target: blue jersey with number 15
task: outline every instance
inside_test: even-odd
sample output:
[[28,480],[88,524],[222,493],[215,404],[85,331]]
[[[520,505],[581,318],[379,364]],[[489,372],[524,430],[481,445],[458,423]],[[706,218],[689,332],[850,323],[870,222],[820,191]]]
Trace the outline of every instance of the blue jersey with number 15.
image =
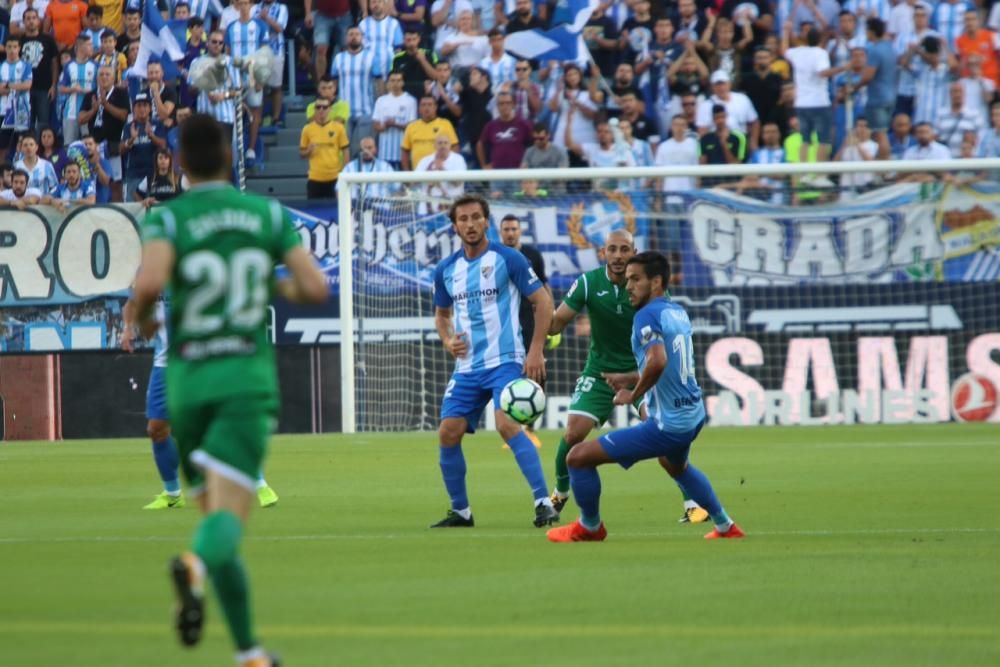
[[633,323],[632,348],[640,373],[645,369],[647,349],[655,345],[662,345],[665,349],[667,361],[666,367],[654,386],[645,395],[648,417],[654,420],[661,430],[675,432],[691,431],[706,417],[700,388],[695,377],[694,355],[691,324],[688,315],[682,307],[666,298],[658,298],[651,301],[636,313]]

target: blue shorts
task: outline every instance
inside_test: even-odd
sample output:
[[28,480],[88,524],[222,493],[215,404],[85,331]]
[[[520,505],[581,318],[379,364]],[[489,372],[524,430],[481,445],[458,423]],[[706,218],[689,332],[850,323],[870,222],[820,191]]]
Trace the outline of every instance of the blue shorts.
[[647,419],[639,424],[603,435],[599,439],[599,443],[610,458],[626,469],[640,461],[665,456],[671,464],[679,465],[687,461],[691,444],[696,438],[704,425],[704,420],[690,431],[674,432],[661,430],[653,419]]
[[499,410],[501,390],[510,382],[523,376],[523,366],[518,363],[506,363],[491,369],[462,373],[454,373],[445,391],[441,411],[441,419],[450,418],[464,418],[467,422],[467,433],[474,433],[486,404],[492,399],[495,405]]
[[162,367],[154,366],[151,373],[147,389],[146,404],[146,417],[150,420],[169,420],[167,405],[166,380],[166,367]]
[[796,107],[795,111],[799,121],[800,133],[806,143],[810,143],[810,137],[815,133],[820,144],[828,145],[831,141],[831,131],[833,120],[832,107],[812,107],[804,108]]

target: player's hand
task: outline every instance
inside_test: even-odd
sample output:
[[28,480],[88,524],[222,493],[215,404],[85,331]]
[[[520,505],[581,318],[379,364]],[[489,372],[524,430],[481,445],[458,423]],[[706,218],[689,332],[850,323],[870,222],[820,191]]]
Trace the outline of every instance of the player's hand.
[[615,405],[631,405],[634,401],[633,392],[628,389],[619,389],[616,394],[613,401]]
[[541,352],[531,352],[529,351],[527,355],[523,369],[525,376],[541,385],[546,380],[545,361]]
[[556,334],[547,336],[546,341],[546,350],[554,350],[561,344],[562,336],[561,332]]
[[628,389],[634,385],[635,378],[633,373],[617,373],[603,372],[601,375],[612,390],[618,392],[624,389]]
[[465,332],[459,332],[452,336],[446,343],[445,348],[456,358],[460,358],[465,356],[468,351],[468,344]]
[[130,326],[125,326],[121,335],[120,342],[120,347],[127,352],[130,353],[134,352],[134,345],[133,343],[135,334],[134,327]]
[[162,323],[154,319],[150,319],[143,322],[139,322],[138,326],[140,335],[147,340],[152,339],[157,333]]
[[312,14],[310,13],[304,17],[304,23],[307,28],[312,29],[314,24],[314,20]]

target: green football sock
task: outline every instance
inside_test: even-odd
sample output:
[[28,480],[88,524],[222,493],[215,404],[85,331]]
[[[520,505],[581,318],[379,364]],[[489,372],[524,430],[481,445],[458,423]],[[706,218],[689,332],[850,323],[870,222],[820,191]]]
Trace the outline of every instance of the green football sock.
[[235,644],[239,650],[247,650],[256,646],[251,618],[248,580],[241,560],[238,555],[238,548],[241,540],[242,526],[238,517],[230,512],[220,511],[207,515],[196,530],[192,548],[204,563],[222,608]]
[[570,480],[568,468],[566,461],[569,452],[571,448],[566,442],[564,438],[560,438],[559,444],[556,456],[556,490],[561,494],[565,495],[569,493],[570,489]]

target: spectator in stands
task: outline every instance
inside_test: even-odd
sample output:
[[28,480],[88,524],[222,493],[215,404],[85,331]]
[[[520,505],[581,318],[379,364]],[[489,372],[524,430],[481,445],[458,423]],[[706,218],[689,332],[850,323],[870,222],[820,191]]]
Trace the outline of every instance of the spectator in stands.
[[179,64],[179,70],[181,75],[180,94],[179,102],[186,106],[193,107],[196,102],[196,95],[192,92],[188,82],[191,64],[196,60],[207,53],[207,46],[204,37],[204,21],[201,17],[195,16],[188,20],[188,38],[185,48],[183,60]]
[[839,12],[837,32],[826,42],[826,49],[829,55],[831,66],[835,67],[845,65],[849,62],[851,50],[856,47],[865,47],[863,38],[858,36],[857,16],[851,11],[845,9]]
[[968,111],[965,105],[964,88],[960,82],[953,82],[949,87],[949,106],[938,113],[934,127],[937,140],[948,148],[954,158],[960,158],[963,141],[968,138],[975,140],[978,131],[986,126],[985,119]]
[[751,22],[754,38],[753,46],[763,45],[765,36],[775,30],[775,25],[769,0],[724,0],[720,12],[721,16],[732,20],[738,30],[742,30],[743,23]]
[[901,160],[903,155],[907,149],[916,144],[916,140],[912,133],[912,125],[910,115],[903,113],[897,113],[894,117],[892,123],[892,129],[889,135],[890,153],[892,160]]
[[649,142],[645,138],[637,137],[634,133],[634,126],[632,122],[625,118],[621,118],[618,123],[619,129],[622,135],[622,139],[631,152],[635,160],[636,166],[644,167],[653,165],[654,161],[652,148]]
[[148,175],[141,180],[136,189],[136,199],[142,202],[146,208],[171,200],[183,193],[180,176],[174,166],[173,157],[170,151],[165,149],[157,149],[154,158],[154,167]]
[[437,106],[433,98],[425,95],[420,99],[418,107],[419,118],[408,124],[404,132],[401,147],[401,162],[403,170],[411,170],[426,156],[434,152],[434,139],[440,134],[447,136],[451,142],[453,149],[458,149],[458,137],[452,124],[448,121],[437,116]]
[[676,14],[671,17],[675,30],[675,39],[686,46],[692,48],[699,39],[707,24],[704,18],[696,6],[695,0],[677,0]]
[[301,133],[299,149],[300,156],[309,160],[307,187],[307,199],[333,199],[336,195],[336,181],[343,166],[350,158],[349,149],[350,143],[343,125],[328,118],[331,106],[328,100],[317,99],[314,106],[315,114],[312,121],[304,126]]
[[180,127],[193,113],[191,107],[187,106],[180,106],[175,110],[174,119],[174,126],[167,131],[167,147],[177,161],[179,154],[179,143]]
[[921,2],[917,2],[912,9],[912,23],[906,24],[905,30],[897,34],[894,41],[894,48],[899,66],[898,71],[898,92],[895,113],[903,113],[912,116],[914,109],[916,86],[915,78],[903,62],[902,57],[913,46],[919,46],[927,36],[937,36],[937,33],[929,28],[929,8]]
[[33,80],[32,70],[28,61],[20,58],[21,44],[11,36],[5,43],[5,61],[0,66],[0,115],[4,120],[0,125],[0,153],[5,154],[9,146],[13,143],[15,134],[25,132],[30,127]]
[[91,61],[93,48],[90,36],[82,34],[77,38],[75,50],[75,58],[73,62],[63,69],[58,88],[59,94],[68,95],[62,116],[62,134],[67,144],[76,140],[80,135],[80,124],[78,118],[85,95],[96,89],[97,79],[97,65]]
[[360,138],[373,134],[372,114],[376,93],[376,86],[381,93],[382,83],[382,73],[373,49],[364,49],[363,36],[359,27],[348,28],[346,48],[334,57],[331,67],[331,75],[338,80],[338,85],[341,95],[350,107],[350,115],[347,126],[348,136],[353,138],[351,142],[351,154],[357,151]]
[[622,107],[622,97],[626,94],[630,93],[636,96],[637,99],[641,99],[641,92],[637,83],[632,65],[625,63],[620,63],[615,70],[615,75],[610,88],[610,94],[606,100],[605,108],[610,116],[616,117],[620,115]]
[[400,23],[404,33],[404,39],[406,32],[414,32],[422,38],[425,28],[429,3],[425,0],[394,0],[395,16]]
[[[268,27],[266,42],[273,52],[275,58],[269,79],[263,83],[271,99],[271,125],[283,126],[282,114],[283,102],[283,96],[282,87],[284,79],[285,61],[285,42],[284,33],[287,27],[289,15],[287,6],[283,3],[272,0],[265,0],[254,6],[254,16]],[[374,0],[374,2],[381,4],[381,0]],[[387,64],[382,71],[387,71]]]
[[[562,78],[548,101],[549,110],[555,115],[553,142],[567,148],[564,143],[568,126],[571,122],[575,124],[572,130],[572,135],[579,144],[595,143],[597,139],[593,124],[598,110],[598,104],[592,95],[596,91],[587,89],[582,72],[576,64],[567,64],[564,68]],[[583,160],[571,151],[569,159],[572,167],[584,166]]]
[[22,169],[15,169],[11,179],[11,189],[0,191],[0,205],[4,205],[22,210],[28,206],[32,206],[40,203],[43,195],[38,189],[28,187],[29,174]]
[[[903,160],[952,160],[951,153],[947,147],[936,141],[933,128],[929,122],[917,122],[915,132],[917,143],[905,151]],[[920,173],[914,173],[900,180],[911,182],[928,182],[938,180],[939,176],[932,173],[924,172]]]
[[532,129],[532,145],[526,149],[522,162],[520,166],[525,169],[565,169],[569,167],[569,159],[566,151],[563,147],[553,144],[550,140],[549,129],[546,123],[536,122]]
[[[717,106],[723,106],[726,110],[726,117],[730,127],[748,138],[751,152],[758,146],[760,126],[758,114],[751,101],[745,94],[732,91],[729,75],[724,70],[717,70],[710,75],[713,93],[710,99],[713,108]],[[714,110],[713,117],[699,119],[699,127],[711,127],[714,123]]]
[[981,58],[982,75],[996,83],[1000,78],[1000,36],[990,30],[982,28],[977,10],[971,7],[965,13],[963,19],[963,32],[956,38],[956,51],[961,67],[962,76],[968,76],[970,72],[970,59],[974,56]]
[[459,83],[454,87],[458,93],[461,112],[459,136],[462,142],[463,150],[467,162],[472,162],[475,168],[479,167],[475,152],[475,146],[486,125],[492,118],[491,106],[492,95],[490,82],[487,74],[481,68],[475,67],[470,70],[468,86],[463,86]]
[[403,49],[395,53],[393,61],[392,71],[402,73],[404,78],[404,87],[409,94],[418,99],[425,94],[425,82],[436,79],[435,65],[438,61],[436,53],[419,47],[422,33],[419,29],[404,29],[404,42]]
[[996,158],[1000,157],[1000,102],[993,102],[990,108],[990,128],[984,132],[978,148],[978,156],[985,158]]
[[[872,139],[867,120],[859,117],[854,128],[849,131],[846,141],[835,157],[835,161],[842,162],[858,162],[871,161],[878,158],[879,147],[877,142]],[[856,173],[845,173],[840,176],[841,196],[842,201],[852,199],[858,193],[862,192],[877,182],[878,176],[873,172],[858,172]]]
[[832,29],[841,13],[841,5],[835,0],[799,0],[794,3],[791,19],[795,30],[799,30],[803,24],[809,23],[825,33]]
[[735,26],[731,20],[724,18],[720,19],[713,13],[709,15],[707,27],[698,44],[699,49],[705,56],[706,64],[712,72],[721,71],[728,75],[733,86],[739,87],[745,51],[753,41],[753,31],[749,21],[743,23],[740,40],[736,40]]
[[38,143],[34,135],[28,134],[22,137],[21,143],[22,159],[14,163],[15,170],[20,169],[29,174],[28,186],[39,191],[43,195],[51,194],[59,184],[59,180],[52,164],[48,161],[38,156]]
[[836,68],[831,68],[828,53],[818,46],[820,41],[820,32],[813,27],[807,34],[805,46],[790,47],[790,24],[785,24],[782,34],[782,46],[785,58],[790,62],[793,68],[795,87],[795,109],[802,136],[806,138],[798,161],[807,162],[808,139],[815,133],[820,145],[818,159],[825,162],[829,154],[829,144],[831,140],[832,113],[829,89],[827,79],[836,73]]
[[[762,127],[761,134],[762,145],[752,153],[749,163],[758,165],[775,164],[785,163],[785,152],[781,142],[781,135],[777,123],[771,122],[765,122]],[[751,175],[742,179],[737,191],[741,193],[747,189],[764,191],[756,194],[761,198],[774,204],[783,204],[785,199],[784,192],[786,181],[784,177],[778,176],[768,176],[762,177]]]
[[85,28],[80,34],[88,37],[91,41],[93,52],[97,53],[100,49],[102,32],[106,29],[103,20],[104,11],[102,7],[95,5],[91,5],[87,8],[85,20]]
[[[515,81],[520,82],[521,78],[517,76],[517,68],[520,64],[514,57],[504,52],[504,33],[502,29],[495,27],[487,35],[490,50],[488,55],[481,59],[478,65],[487,72],[492,83],[494,95],[502,89],[511,90],[516,86]],[[530,84],[530,65],[527,60],[519,62],[529,65],[527,81]],[[540,97],[537,104],[540,108]],[[515,109],[517,104],[515,100]]]
[[698,55],[694,43],[689,41],[685,45],[685,53],[671,64],[667,71],[667,79],[671,94],[678,96],[688,93],[701,95],[708,91],[710,74],[708,68]]
[[127,6],[124,15],[124,32],[118,36],[116,46],[116,51],[124,53],[130,43],[139,41],[141,37],[142,17],[141,7],[137,6]]
[[459,97],[460,85],[458,80],[452,77],[452,66],[447,60],[439,60],[435,66],[435,80],[425,82],[425,94],[432,96],[436,100],[438,116],[449,121],[455,126],[459,125],[462,114],[462,109]]
[[374,51],[376,61],[383,76],[386,77],[391,70],[395,51],[403,47],[404,38],[401,25],[397,19],[387,14],[392,7],[391,0],[370,0],[369,4],[370,10],[369,15],[360,21],[359,26],[362,32],[366,46]]
[[440,53],[446,39],[455,36],[458,32],[458,16],[460,11],[473,11],[470,3],[464,1],[446,0],[434,0],[428,2],[430,17],[430,26],[431,33],[425,43],[435,52]]
[[116,43],[117,39],[115,33],[107,30],[102,34],[100,49],[94,59],[95,64],[98,68],[105,65],[110,66],[113,71],[115,84],[118,85],[122,83],[127,67],[127,59],[125,54],[116,51]]
[[[566,126],[565,144],[569,152],[581,159],[586,166],[601,168],[622,167],[632,167],[636,166],[634,157],[628,147],[622,143],[616,144],[613,131],[611,125],[605,119],[599,119],[593,123],[598,141],[594,142],[578,143],[573,136],[574,123],[570,122]],[[617,179],[598,179],[593,182],[593,189],[613,190],[619,189],[623,183]],[[568,111],[571,116],[579,112],[575,109]]]
[[488,38],[474,26],[474,16],[471,10],[460,11],[458,18],[458,27],[456,33],[446,38],[441,46],[440,55],[448,59],[453,68],[461,72],[477,65],[490,54],[490,44]]
[[897,79],[897,67],[896,57],[891,38],[887,35],[885,22],[878,18],[869,18],[866,22],[868,43],[866,54],[866,66],[861,83],[867,87],[867,97],[864,115],[871,132],[879,147],[878,155],[879,159],[886,159],[889,154],[889,145],[887,136],[893,110],[896,103]]
[[622,95],[620,101],[622,109],[618,116],[618,120],[629,123],[633,135],[638,139],[646,141],[658,135],[655,121],[647,116],[642,111],[642,105],[636,93],[629,91]]
[[[722,164],[739,164],[745,160],[747,140],[745,134],[732,128],[728,121],[726,107],[721,104],[714,104],[711,109],[712,113],[713,130],[700,137],[700,163],[717,165]],[[719,179],[713,179],[710,183],[719,183]]]
[[133,118],[122,129],[120,152],[125,157],[124,180],[124,201],[128,202],[137,201],[136,190],[140,182],[154,171],[155,163],[155,155],[157,150],[166,148],[166,131],[163,124],[152,119],[150,96],[146,93],[140,93],[135,98],[132,106]]
[[[249,0],[234,0],[234,6],[238,9],[239,15],[225,30],[225,41],[230,57],[240,60],[246,59],[267,43],[268,28],[265,23],[253,17],[254,11]],[[249,109],[250,125],[246,153],[246,159],[251,162],[256,161],[256,147],[259,130],[262,120],[263,92],[263,82],[254,82],[249,88],[244,99],[245,106]]]
[[81,0],[50,0],[45,12],[44,31],[52,34],[60,47],[65,48],[73,48],[77,37],[83,29],[88,5]]
[[[350,105],[343,99],[338,100],[338,91],[339,87],[337,79],[326,73],[320,80],[317,87],[317,99],[325,99],[331,103],[329,119],[334,120],[339,120],[346,127],[350,114]],[[314,106],[315,102],[310,102],[306,108],[306,118],[307,122],[313,119],[314,113]]]
[[[508,35],[523,31],[546,28],[545,21],[535,14],[535,6],[533,0],[516,0],[514,12],[505,16],[501,13],[498,17],[498,23],[504,27],[505,34]],[[501,7],[502,3],[497,1],[496,6]]]
[[[689,132],[690,126],[688,119],[682,113],[674,116],[671,122],[669,137],[658,146],[655,159],[656,166],[673,167],[693,167],[700,164],[700,148],[698,140],[692,137]],[[667,192],[679,193],[693,191],[697,186],[696,178],[689,176],[683,177],[666,177],[662,179],[662,191]],[[666,204],[683,204],[683,200],[678,197],[668,197]]]
[[[190,74],[188,82],[193,92],[197,92],[196,111],[210,115],[223,126],[228,142],[232,141],[236,109],[235,105],[234,92],[230,90],[224,85],[210,91],[198,90]],[[222,58],[222,62],[227,71],[228,80],[237,84],[241,81],[241,74],[233,64],[230,56],[224,56],[223,51],[225,37],[222,31],[216,30],[211,33],[207,42],[207,53],[204,58]],[[196,68],[193,63],[192,70]]]
[[8,162],[0,163],[0,191],[10,189],[12,185],[12,179],[14,168],[12,164]]
[[23,14],[28,9],[34,9],[40,17],[44,17],[45,10],[49,0],[18,0],[11,4],[9,24],[9,35],[19,39],[24,33],[24,23]]
[[397,71],[388,76],[388,92],[376,100],[372,116],[374,129],[378,132],[378,154],[396,170],[400,169],[402,160],[401,149],[404,132],[408,124],[417,119],[417,101],[403,89],[403,75]]
[[865,47],[858,46],[852,49],[851,56],[846,70],[839,72],[832,77],[832,86],[834,93],[834,127],[833,146],[838,150],[848,133],[855,119],[863,117],[867,102],[868,87],[865,83],[865,77],[869,70],[867,66],[867,53]]
[[515,81],[500,88],[511,92],[514,98],[515,115],[530,122],[541,113],[543,105],[541,87],[532,80],[532,66],[529,60],[524,59],[516,61],[515,69]]
[[49,204],[57,208],[61,213],[65,213],[71,207],[83,205],[91,205],[96,203],[96,189],[92,180],[82,178],[80,167],[77,163],[71,161],[66,164],[63,170],[63,180],[50,194],[42,198],[42,203]]
[[[708,131],[709,127],[701,128],[698,127],[698,118],[703,117],[706,113],[711,116],[711,103],[704,98],[693,93],[686,93],[680,96],[679,113],[674,115],[682,115],[687,123],[687,131],[688,135],[697,140],[703,134]],[[707,111],[701,108],[707,106]]]
[[172,129],[174,122],[174,112],[177,106],[177,97],[171,85],[164,81],[163,64],[157,61],[150,61],[147,65],[147,79],[146,90],[151,102],[151,118],[155,121],[162,123],[167,130]]
[[918,124],[926,122],[934,126],[939,111],[946,106],[947,89],[952,69],[955,63],[953,56],[945,50],[942,40],[928,35],[921,43],[910,46],[900,59],[901,66],[908,69],[915,79],[914,121]]
[[112,167],[110,161],[101,155],[100,147],[94,137],[86,133],[81,139],[84,145],[84,152],[95,184],[96,198],[96,203],[105,204],[112,201]]
[[[467,169],[466,161],[462,155],[452,151],[451,139],[443,133],[438,133],[433,140],[433,152],[420,159],[414,171],[419,172],[442,171],[450,171],[461,172]],[[444,200],[434,207],[429,203],[421,204],[421,213],[426,214],[436,210],[447,208],[449,202],[465,192],[464,181],[458,181],[429,183],[423,184],[424,194],[430,198],[439,198]]]
[[[497,117],[489,121],[485,126],[476,145],[477,158],[482,169],[516,169],[522,163],[526,149],[532,142],[532,128],[529,122],[515,115],[513,96],[508,92],[502,92],[497,95],[496,103],[498,111]],[[498,181],[491,185],[492,196],[498,197],[512,189],[514,181]]]
[[607,5],[598,5],[587,22],[582,33],[586,45],[589,50],[592,61],[600,71],[600,75],[608,78],[612,77],[616,66],[618,54],[626,44],[620,33],[614,20],[606,15],[604,8]]
[[[124,4],[118,0],[91,0],[91,7],[95,6],[102,9],[102,18],[104,29],[109,29],[116,32],[120,32],[124,29],[123,15]],[[99,50],[99,44],[95,46],[95,52]]]
[[[313,30],[313,41],[315,53],[315,61],[314,82],[328,71],[331,41],[337,39],[336,46],[340,49],[347,48],[347,33],[353,25],[350,0],[314,0],[304,0],[305,26]],[[425,0],[413,0],[414,4],[420,5],[422,11]],[[362,3],[361,12],[363,16],[367,13],[366,7]],[[422,21],[424,15],[421,11],[417,21]],[[407,0],[400,0],[405,4]],[[400,21],[404,20],[401,14]]]
[[129,108],[128,93],[120,88],[115,87],[114,76],[110,67],[103,65],[97,69],[97,91],[89,94],[83,99],[83,108],[80,112],[80,125],[88,125],[88,131],[98,143],[107,142],[107,150],[108,160],[111,164],[112,201],[122,201],[121,181],[122,177],[122,164],[120,151],[122,131],[125,127],[125,120],[128,116]]
[[649,0],[634,0],[631,4],[632,13],[621,24],[621,35],[625,45],[621,60],[634,66],[648,50],[653,41],[654,21]]
[[965,25],[965,16],[968,11],[975,11],[975,6],[965,0],[941,0],[935,4],[931,17],[931,21],[941,36],[944,48],[951,53],[955,53],[957,40],[962,32]]
[[753,53],[753,69],[742,77],[742,91],[750,101],[758,116],[760,122],[764,123],[775,120],[773,114],[781,95],[782,79],[775,73],[771,71],[772,55],[766,48],[760,47]]
[[983,58],[977,54],[968,57],[968,74],[958,81],[963,86],[966,109],[969,113],[985,118],[989,115],[989,107],[996,93],[996,83],[991,79],[983,75],[982,70]]
[[30,114],[31,114],[30,126],[49,125],[52,105],[56,96],[56,86],[60,73],[59,51],[55,40],[48,34],[40,30],[40,19],[37,9],[29,8],[23,12],[24,31],[19,39],[24,60],[31,66]]
[[667,79],[667,71],[674,62],[684,54],[684,46],[674,40],[674,29],[672,21],[668,17],[662,16],[655,21],[653,29],[653,38],[646,51],[638,55],[634,65],[636,75],[640,77],[648,75],[650,84],[647,99],[653,106],[653,113],[662,132],[666,132],[669,128],[671,115],[670,106],[670,90]]
[[[360,139],[360,149],[358,155],[347,163],[341,173],[391,173],[397,170],[389,162],[379,157],[375,139],[370,136]],[[386,199],[400,189],[399,183],[378,182],[366,184],[363,189],[367,200],[364,206],[383,206],[387,203]],[[356,184],[353,189],[352,198],[360,189]]]
[[38,135],[39,137],[39,157],[51,163],[57,175],[61,173],[64,166],[67,160],[67,156],[64,150],[62,150],[58,137],[54,129],[48,126],[44,126],[39,129]]

